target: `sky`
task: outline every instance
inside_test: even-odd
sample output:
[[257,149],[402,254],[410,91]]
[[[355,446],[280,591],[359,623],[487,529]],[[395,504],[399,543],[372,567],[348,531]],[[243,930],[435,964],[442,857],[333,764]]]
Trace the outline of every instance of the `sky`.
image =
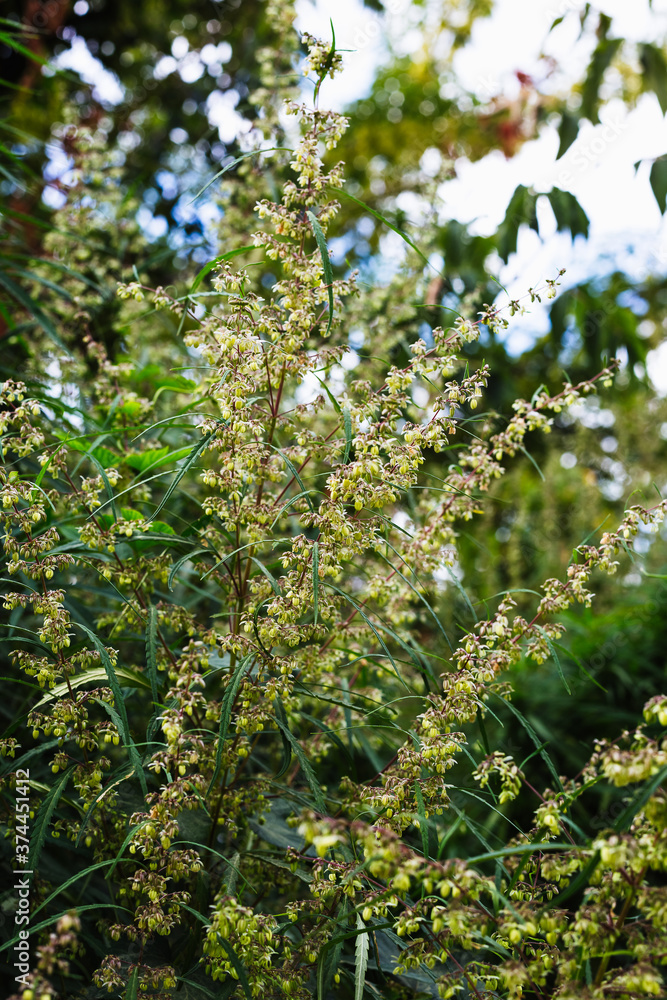
[[[550,208],[540,205],[540,228],[544,241],[525,226],[519,237],[518,250],[499,277],[514,298],[565,268],[563,287],[619,265],[640,281],[646,274],[667,269],[667,228],[648,184],[649,162],[635,171],[635,162],[667,154],[667,124],[654,95],[645,95],[631,112],[621,103],[606,105],[600,126],[584,126],[572,148],[557,162],[558,137],[555,126],[543,128],[537,140],[526,143],[509,161],[497,150],[475,164],[462,157],[456,163],[456,178],[440,187],[440,215],[468,223],[479,233],[492,233],[503,218],[512,193],[519,183],[546,192],[556,185],[575,194],[591,221],[589,240],[558,234]],[[591,49],[575,44],[583,0],[497,0],[492,17],[476,21],[471,42],[455,56],[454,70],[462,86],[486,100],[500,94],[511,95],[517,86],[515,71],[539,72],[537,57],[542,48],[557,60],[563,79],[577,79],[585,66]],[[337,48],[344,51],[344,73],[323,85],[322,103],[338,110],[369,91],[378,66],[388,57],[387,38],[397,53],[415,52],[423,40],[417,25],[424,12],[409,0],[386,0],[384,18],[366,9],[360,0],[297,0],[298,28],[329,39],[333,19]],[[612,32],[631,39],[653,41],[667,35],[667,0],[620,0],[599,0],[593,5],[613,18]],[[87,82],[95,84],[98,96],[114,104],[123,97],[116,79],[91,55],[82,39],[72,38],[71,47],[57,58],[58,65],[77,70]],[[546,311],[535,307],[528,316],[514,318],[508,337],[510,349],[518,353],[549,328]],[[226,141],[239,122],[229,93],[208,109]],[[649,355],[649,374],[656,388],[667,395],[667,343]],[[563,17],[562,23],[549,35],[555,17]],[[188,55],[171,51],[170,62]],[[433,10],[442,0],[426,0]]]
[[[545,242],[525,226],[520,234],[518,248],[499,278],[516,297],[566,267],[563,287],[599,271],[602,257],[611,258],[638,279],[667,267],[667,228],[648,183],[649,163],[635,171],[635,162],[667,154],[667,124],[654,95],[646,95],[630,113],[622,103],[607,105],[600,126],[583,126],[576,142],[560,160],[556,160],[559,142],[555,126],[544,128],[537,140],[527,143],[509,161],[497,150],[475,164],[459,158],[455,178],[440,188],[442,216],[473,223],[477,233],[492,233],[503,218],[510,198],[518,183],[546,192],[556,185],[575,194],[591,221],[589,240],[572,240],[565,234],[556,234],[555,220],[549,209],[541,211],[540,224]],[[575,44],[583,2],[576,0],[498,0],[492,17],[476,21],[471,42],[455,56],[454,69],[463,87],[487,99],[499,94],[512,94],[517,85],[515,70],[531,73],[537,69],[537,57],[557,16],[565,18],[548,40],[546,51],[557,59],[565,79],[580,76],[590,50]],[[389,12],[383,23],[358,0],[337,0],[333,15],[337,47],[350,50],[344,54],[345,72],[322,88],[322,101],[339,110],[369,89],[377,66],[387,57],[387,35],[399,53],[417,50],[422,38],[413,26],[416,10],[409,0],[385,0]],[[647,0],[611,0],[592,5],[613,18],[612,33],[636,40],[654,41],[667,35],[667,0],[654,0],[652,10]],[[329,38],[332,5],[324,0],[298,0],[299,27]],[[538,309],[524,318],[515,317],[510,332],[512,349],[518,352],[549,327],[546,312]],[[649,374],[658,390],[667,393],[667,345],[649,355]]]

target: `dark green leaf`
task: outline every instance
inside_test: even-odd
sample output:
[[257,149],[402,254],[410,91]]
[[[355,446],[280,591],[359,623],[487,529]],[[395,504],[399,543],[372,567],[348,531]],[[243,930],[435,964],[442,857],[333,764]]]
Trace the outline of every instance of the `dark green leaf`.
[[656,159],[651,168],[649,178],[651,187],[661,212],[664,214],[667,206],[667,156]]
[[314,799],[317,810],[322,814],[326,813],[326,804],[315,774],[300,744],[294,737],[286,724],[276,717],[275,721],[289,743],[302,769],[313,794]]
[[35,818],[30,842],[29,855],[30,869],[39,872],[39,860],[48,832],[51,817],[70,778],[73,768],[69,767],[58,779],[41,803]]
[[589,219],[577,200],[571,193],[554,187],[547,195],[556,219],[558,231],[570,231],[573,240],[578,234],[588,238],[589,226]]
[[[124,744],[136,769],[137,776],[141,784],[145,796],[147,792],[146,780],[142,764],[135,744],[131,737],[126,708],[117,676],[106,649],[96,635],[86,626],[79,622],[72,622],[86,633],[98,651],[102,662],[106,670],[110,686],[114,695],[118,719],[117,726]],[[108,712],[113,708],[105,702],[99,702]]]
[[248,664],[252,662],[255,654],[251,653],[239,661],[229,679],[221,705],[221,711],[214,770],[208,789],[209,794],[219,778],[222,753],[230,722],[233,705],[245,674]]
[[577,138],[579,129],[579,116],[564,110],[561,117],[561,120],[558,131],[560,141],[556,159],[560,159],[564,155]]

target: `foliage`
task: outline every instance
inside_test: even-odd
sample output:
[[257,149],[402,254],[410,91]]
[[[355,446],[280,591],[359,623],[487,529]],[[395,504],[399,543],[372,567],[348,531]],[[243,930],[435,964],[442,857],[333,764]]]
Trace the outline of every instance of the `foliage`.
[[[523,302],[459,315],[447,328],[424,320],[425,255],[433,231],[425,226],[423,246],[410,241],[405,267],[388,285],[367,288],[353,272],[333,273],[327,246],[339,217],[344,167],[322,159],[343,140],[346,119],[318,107],[319,84],[341,64],[334,45],[307,37],[308,70],[317,85],[313,105],[290,98],[281,119],[278,88],[264,86],[257,125],[264,150],[242,164],[242,184],[228,181],[219,256],[187,287],[152,286],[136,268],[147,247],[132,218],[105,123],[65,126],[79,176],[46,239],[48,252],[22,280],[23,367],[1,387],[2,470],[7,648],[12,650],[11,698],[4,709],[2,808],[9,864],[30,867],[33,961],[17,996],[147,996],[387,997],[438,996],[590,998],[659,996],[663,989],[667,695],[642,691],[644,715],[598,736],[583,758],[557,759],[523,701],[535,676],[569,686],[559,653],[567,620],[592,643],[596,628],[589,586],[614,569],[665,515],[666,501],[633,506],[550,568],[540,552],[532,563],[531,595],[485,586],[484,570],[464,589],[456,574],[468,532],[498,507],[493,495],[504,475],[526,475],[525,448],[546,433],[568,434],[565,417],[612,387],[617,362],[552,391],[537,383],[499,416],[483,406],[491,368],[467,348],[502,330]],[[291,38],[291,10],[279,3],[270,9],[276,37]],[[525,296],[557,295],[560,274]],[[507,745],[515,733],[525,733],[528,751]],[[59,283],[46,277],[54,263],[62,267]]]

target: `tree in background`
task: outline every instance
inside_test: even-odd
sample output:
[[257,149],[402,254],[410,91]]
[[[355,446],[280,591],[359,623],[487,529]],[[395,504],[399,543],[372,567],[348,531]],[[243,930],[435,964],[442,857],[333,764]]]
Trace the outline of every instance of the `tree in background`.
[[[499,301],[487,274],[495,258],[514,251],[518,227],[534,217],[536,194],[523,188],[495,237],[471,237],[433,212],[437,177],[417,173],[421,150],[406,133],[384,165],[351,164],[352,188],[317,144],[362,140],[372,116],[354,112],[349,134],[335,115],[302,112],[302,136],[279,112],[282,96],[295,97],[297,39],[285,4],[268,5],[265,52],[254,52],[261,91],[245,95],[256,147],[299,146],[246,157],[239,146],[215,164],[193,158],[201,110],[182,120],[189,139],[164,146],[154,139],[183,109],[183,93],[164,82],[162,123],[96,104],[70,76],[51,77],[47,92],[63,102],[52,145],[69,158],[59,208],[41,203],[44,147],[22,147],[8,118],[8,191],[33,190],[32,212],[6,211],[9,245],[1,275],[7,326],[3,402],[9,633],[15,696],[5,704],[7,777],[15,773],[26,720],[37,735],[30,759],[36,901],[56,935],[40,959],[39,973],[67,995],[146,991],[207,996],[213,972],[224,995],[431,995],[486,988],[502,996],[657,996],[663,950],[659,875],[663,831],[663,746],[652,728],[613,743],[646,706],[646,722],[663,729],[660,585],[619,591],[595,579],[606,617],[572,616],[574,642],[560,635],[572,597],[588,600],[585,577],[636,538],[637,573],[661,571],[662,554],[643,532],[660,516],[659,497],[624,517],[620,502],[636,486],[648,487],[661,459],[662,401],[630,374],[622,395],[592,395],[604,343],[577,357],[561,394],[563,354],[556,340],[510,362],[499,337],[513,311],[560,290],[556,275],[515,304]],[[195,274],[191,242],[180,246],[177,202],[191,198],[226,164],[212,189],[220,200],[218,256]],[[616,274],[603,288],[571,292],[561,315],[608,326],[609,348],[636,334],[635,314],[617,299],[632,283]],[[175,176],[179,193],[161,238],[146,230],[146,214],[163,168]],[[181,13],[168,38],[136,59],[152,73],[177,37],[197,52],[210,37]],[[504,148],[509,136],[470,98],[468,149]],[[390,280],[377,281],[379,227],[398,229],[407,249],[404,264]],[[386,70],[377,142],[409,116]],[[337,58],[333,46],[308,41],[317,97]],[[396,206],[410,169],[414,196],[430,210],[418,230]],[[326,248],[347,239],[350,262],[363,266],[357,297],[349,267],[332,268]],[[118,77],[147,108],[158,86],[139,94],[137,63],[125,66],[116,47]],[[611,413],[627,494],[610,490],[618,476],[606,465]],[[69,916],[78,888],[66,886],[75,856],[92,911]],[[656,343],[663,297],[646,292]],[[575,230],[585,224],[573,201],[555,195]],[[425,266],[448,239],[443,275]],[[8,28],[9,51],[24,43]],[[557,582],[576,544],[567,580]]]

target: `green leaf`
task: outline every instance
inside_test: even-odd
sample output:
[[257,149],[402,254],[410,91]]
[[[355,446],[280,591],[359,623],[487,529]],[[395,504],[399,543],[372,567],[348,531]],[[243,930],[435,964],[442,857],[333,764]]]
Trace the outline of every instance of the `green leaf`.
[[157,608],[151,603],[148,608],[147,619],[145,648],[146,660],[146,666],[150,682],[151,692],[153,705],[157,707],[159,703],[158,686],[157,659]]
[[547,645],[556,664],[560,678],[568,694],[571,695],[572,693],[571,689],[565,677],[556,648],[555,646],[546,632],[541,626],[534,624],[534,628],[542,635]]
[[290,744],[295,756],[300,764],[313,795],[318,812],[326,814],[326,804],[315,774],[300,744],[293,735],[286,724],[276,717],[275,720],[278,726]]
[[[324,947],[319,951],[317,970],[317,1000],[326,1000],[342,953],[343,941],[339,941],[331,948]],[[346,920],[348,909],[347,899],[344,897],[335,919],[335,927],[340,926],[342,922]]]
[[345,407],[343,411],[344,426],[346,442],[345,450],[343,458],[343,465],[348,465],[352,443],[352,422],[349,408]]
[[667,156],[656,159],[651,168],[649,178],[651,187],[661,212],[664,214],[667,206]]
[[504,705],[514,714],[525,729],[548,768],[559,790],[563,791],[562,783],[551,759],[544,748],[537,734],[526,718],[522,714],[511,702],[503,699]]
[[173,588],[173,584],[174,578],[179,569],[187,562],[202,554],[211,554],[211,550],[207,548],[199,548],[179,558],[172,566],[168,578],[167,585],[170,592]]
[[427,266],[433,270],[435,270],[428,259],[419,249],[413,241],[409,238],[405,232],[391,222],[384,216],[363,201],[351,194],[343,188],[336,188],[336,194],[342,194],[379,220],[403,239],[418,255]]
[[499,255],[506,264],[509,256],[517,250],[518,233],[522,225],[526,224],[537,233],[539,232],[536,210],[537,194],[523,185],[518,185],[511,198],[507,208],[505,218],[497,230],[496,237]]
[[29,858],[30,868],[36,872],[39,868],[39,861],[43,846],[47,836],[50,819],[67,784],[74,767],[69,767],[59,778],[41,803],[34,822],[29,851]]
[[82,819],[75,843],[75,848],[79,847],[88,824],[99,802],[115,787],[134,773],[134,766],[130,764],[117,769],[110,778],[115,777],[114,781],[109,780],[105,786],[96,796],[91,802]]
[[[137,471],[141,472],[153,466],[163,464],[161,460],[166,458],[170,454],[171,450],[168,446],[150,449],[142,452],[130,452],[124,455],[123,461],[131,468]],[[187,453],[191,449],[187,449]]]
[[[77,904],[76,909],[77,914],[91,911],[95,912],[102,909],[112,909],[121,911],[130,915],[131,911],[128,908],[116,903],[95,902],[95,903],[84,905]],[[72,910],[71,906],[60,913],[51,916],[35,924],[31,920],[30,931],[31,935],[56,924],[58,920]],[[17,935],[0,946],[0,952],[12,947],[19,939]],[[87,874],[99,865],[86,870],[85,874]],[[63,887],[59,887],[56,893],[53,893],[52,896],[56,895]],[[74,879],[67,883],[70,884]],[[35,910],[32,914],[34,917]],[[42,909],[41,905],[38,909]]]
[[232,708],[243,679],[247,666],[254,658],[255,653],[250,653],[237,664],[235,670],[230,676],[222,701],[216,755],[213,775],[210,782],[207,794],[207,797],[218,780],[221,767],[221,757],[231,718]]
[[660,786],[667,780],[667,767],[663,767],[649,780],[644,785],[639,792],[617,819],[614,825],[614,829],[618,832],[625,832],[629,827],[636,815]]
[[281,590],[279,585],[275,578],[264,564],[259,561],[256,557],[250,556],[251,561],[259,568],[270,584],[275,594],[280,596]]
[[573,240],[578,234],[588,238],[589,228],[589,218],[575,197],[569,192],[554,187],[547,195],[557,222],[557,231],[570,231]]
[[[354,768],[354,762],[348,750],[342,741],[333,730],[332,730],[322,721],[313,716],[308,714],[302,710],[299,713],[301,718],[306,720],[322,732],[337,746],[343,756],[352,771]],[[329,701],[329,699],[320,699],[323,701]]]
[[[74,690],[85,684],[106,681],[108,676],[104,667],[95,667],[56,685],[46,693],[34,707],[35,710],[55,699],[66,697],[70,690]],[[117,667],[115,671],[117,677],[124,682],[125,686],[147,689],[149,685],[141,674],[128,668]]]
[[419,826],[422,843],[423,856],[430,859],[428,828],[428,821],[426,816],[425,805],[419,781],[415,780],[413,788],[414,788],[415,798],[417,804],[419,819]]
[[[106,649],[95,634],[86,626],[79,622],[72,622],[86,633],[98,651],[106,671],[110,686],[113,692],[117,710],[114,714],[118,717],[117,725],[125,746],[135,767],[144,795],[147,794],[146,778],[137,748],[131,736],[126,708],[116,673]],[[105,702],[99,702],[111,715],[113,711],[112,707]]]
[[289,768],[292,758],[291,744],[285,735],[285,731],[288,727],[288,722],[282,701],[279,696],[275,697],[274,704],[277,718],[283,723],[283,728],[279,729],[283,746],[283,758],[279,770],[274,774],[274,779],[281,777]]
[[[453,646],[441,622],[436,613],[421,591],[417,589],[403,573],[395,567],[388,558],[382,552],[377,553],[391,568],[410,588],[416,596],[425,606],[434,620],[439,631],[450,649],[453,653]],[[400,555],[393,545],[387,541],[387,546],[401,559]],[[410,570],[418,584],[420,582],[415,571],[409,565],[405,567]]]
[[58,334],[52,321],[23,289],[0,270],[0,285],[4,286],[11,296],[17,301],[31,314],[47,335],[68,357],[72,357],[71,351],[66,346]]
[[598,111],[601,102],[600,91],[605,73],[623,42],[622,38],[608,38],[607,33],[612,20],[605,14],[601,14],[598,30],[598,42],[589,63],[588,72],[582,88],[581,115],[587,118],[594,124],[600,123]]
[[282,457],[292,474],[293,480],[295,478],[301,489],[302,493],[305,497],[310,508],[313,513],[315,509],[312,501],[310,497],[310,491],[306,489],[302,481],[299,473],[289,458],[284,453],[281,449],[273,445],[269,446],[278,453]]
[[10,48],[23,55],[30,60],[38,63],[44,66],[49,66],[53,71],[55,68],[50,61],[39,55],[34,51],[23,45],[17,40],[16,36],[4,31],[0,31],[0,41]]
[[312,565],[313,593],[313,622],[316,626],[318,619],[318,604],[319,582],[319,546],[317,541],[313,542]]
[[125,994],[125,1000],[137,1000],[138,990],[138,986],[139,966],[135,965],[130,974],[127,987]]
[[329,306],[329,314],[327,327],[325,336],[329,335],[332,325],[334,310],[333,285],[334,278],[326,240],[324,233],[317,218],[313,212],[308,210],[307,215],[312,225],[318,247],[321,255],[324,274],[326,280]]
[[238,255],[258,249],[253,245],[250,245],[237,248],[222,254],[210,261],[201,269],[195,278],[191,286],[188,294],[191,295],[198,289],[207,275],[217,266],[225,261],[233,258]]
[[563,903],[568,899],[575,895],[587,886],[592,876],[600,861],[601,856],[598,850],[592,856],[576,878],[575,878],[550,901],[546,903],[546,909],[557,907],[561,908]]
[[202,441],[191,450],[188,459],[173,479],[162,500],[153,513],[152,517],[155,518],[165,506],[181,481],[207,447],[210,440],[215,432],[214,429],[205,435]]
[[253,1000],[253,995],[249,984],[245,967],[236,954],[232,946],[217,932],[218,942],[224,947],[228,954],[229,959],[235,970],[239,981],[248,1000]]
[[192,200],[187,204],[191,204],[199,198],[217,179],[235,167],[237,164],[250,157],[273,151],[283,151],[292,152],[291,148],[287,147],[267,147],[269,148],[256,150],[243,154],[233,160],[220,170],[204,187],[199,190]]
[[[368,961],[369,947],[369,937],[367,932],[358,934],[355,944],[355,977],[354,975],[355,989],[354,1000],[362,1000],[363,996]],[[361,931],[366,931],[366,926],[360,915],[357,913],[357,929]]]
[[642,68],[642,90],[647,91],[653,91],[656,95],[663,114],[667,114],[667,62],[663,49],[647,43],[639,45],[640,61]]

